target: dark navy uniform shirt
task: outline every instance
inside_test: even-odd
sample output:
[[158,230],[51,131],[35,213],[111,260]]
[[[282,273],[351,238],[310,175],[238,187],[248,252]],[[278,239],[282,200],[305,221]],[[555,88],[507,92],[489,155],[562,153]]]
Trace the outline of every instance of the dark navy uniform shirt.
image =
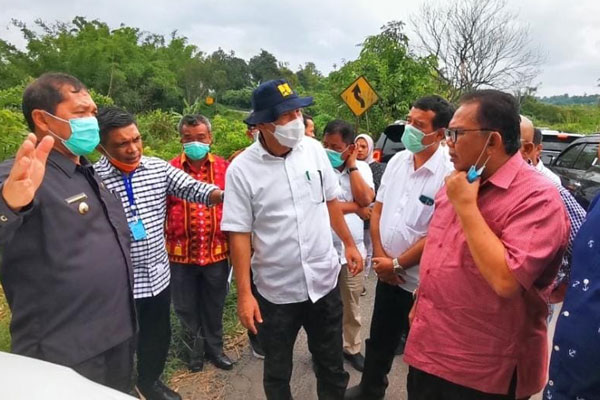
[[[31,205],[21,212],[11,212],[0,195],[0,277],[12,314],[10,327],[13,352],[68,366],[72,366],[92,358],[132,337],[135,331],[135,317],[132,293],[132,270],[129,252],[129,230],[120,199],[104,187],[88,161],[82,157],[80,166],[56,151],[52,151],[48,158],[44,179]],[[12,167],[13,159],[0,164],[0,190]]]
[[558,318],[551,356],[549,380],[544,392],[544,400],[585,400],[600,399],[600,210],[599,197],[595,197],[586,218],[575,239],[573,246],[570,281],[561,312]]

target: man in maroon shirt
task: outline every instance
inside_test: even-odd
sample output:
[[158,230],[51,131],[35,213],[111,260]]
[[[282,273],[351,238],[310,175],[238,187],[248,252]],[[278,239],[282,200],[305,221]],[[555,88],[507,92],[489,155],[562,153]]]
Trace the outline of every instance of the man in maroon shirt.
[[456,171],[446,178],[446,186],[436,195],[435,208],[421,261],[420,282],[415,305],[411,313],[413,318],[405,352],[405,361],[410,365],[407,383],[409,400],[432,399],[525,399],[544,388],[547,368],[547,351],[546,322],[549,288],[559,267],[569,234],[569,222],[558,192],[552,183],[524,162],[519,152],[520,145],[518,104],[513,96],[494,90],[482,90],[465,95],[446,132],[450,155]]

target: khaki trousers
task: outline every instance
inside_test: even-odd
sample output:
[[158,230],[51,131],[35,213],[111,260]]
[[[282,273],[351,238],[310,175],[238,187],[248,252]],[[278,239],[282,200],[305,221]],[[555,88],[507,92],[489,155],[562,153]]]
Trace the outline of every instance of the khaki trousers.
[[362,342],[361,337],[361,322],[359,300],[364,287],[364,274],[360,273],[353,277],[348,271],[347,264],[343,264],[341,269],[339,279],[339,285],[343,306],[343,351],[348,354],[359,354]]

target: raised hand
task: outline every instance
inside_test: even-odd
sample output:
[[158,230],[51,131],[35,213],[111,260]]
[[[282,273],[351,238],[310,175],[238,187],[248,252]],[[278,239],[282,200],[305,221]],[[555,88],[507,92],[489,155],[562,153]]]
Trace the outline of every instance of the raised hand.
[[37,139],[35,135],[30,133],[17,152],[10,174],[4,182],[2,188],[2,196],[8,207],[15,211],[19,210],[32,202],[44,176],[47,158],[54,144],[54,139],[49,136],[44,137],[37,145]]

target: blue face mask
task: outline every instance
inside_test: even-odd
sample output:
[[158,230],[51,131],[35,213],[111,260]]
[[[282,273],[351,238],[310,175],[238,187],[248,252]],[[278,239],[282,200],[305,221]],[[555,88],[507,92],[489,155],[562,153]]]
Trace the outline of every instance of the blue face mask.
[[186,156],[193,160],[198,160],[202,159],[207,155],[210,150],[210,145],[200,142],[195,141],[193,142],[184,143],[183,146]]
[[77,156],[81,156],[86,155],[92,152],[100,142],[99,131],[99,126],[96,117],[73,118],[68,120],[63,119],[47,112],[44,113],[56,119],[69,124],[71,129],[71,134],[69,138],[65,140],[53,132],[49,130],[50,133],[62,142],[67,149],[73,154]]
[[344,159],[343,161],[342,156],[343,152],[339,152],[329,149],[325,149],[328,157],[331,164],[334,168],[338,168],[344,164]]
[[422,144],[423,137],[431,135],[436,133],[425,134],[420,130],[411,125],[406,125],[401,140],[407,150],[413,153],[418,153],[435,144],[436,143],[432,143],[426,146]]
[[490,157],[489,155],[483,164],[480,168],[477,168],[477,164],[478,164],[486,149],[489,143],[491,137],[491,133],[487,139],[485,144],[475,164],[470,167],[467,173],[467,182],[471,183],[480,178],[485,168],[487,163]]

